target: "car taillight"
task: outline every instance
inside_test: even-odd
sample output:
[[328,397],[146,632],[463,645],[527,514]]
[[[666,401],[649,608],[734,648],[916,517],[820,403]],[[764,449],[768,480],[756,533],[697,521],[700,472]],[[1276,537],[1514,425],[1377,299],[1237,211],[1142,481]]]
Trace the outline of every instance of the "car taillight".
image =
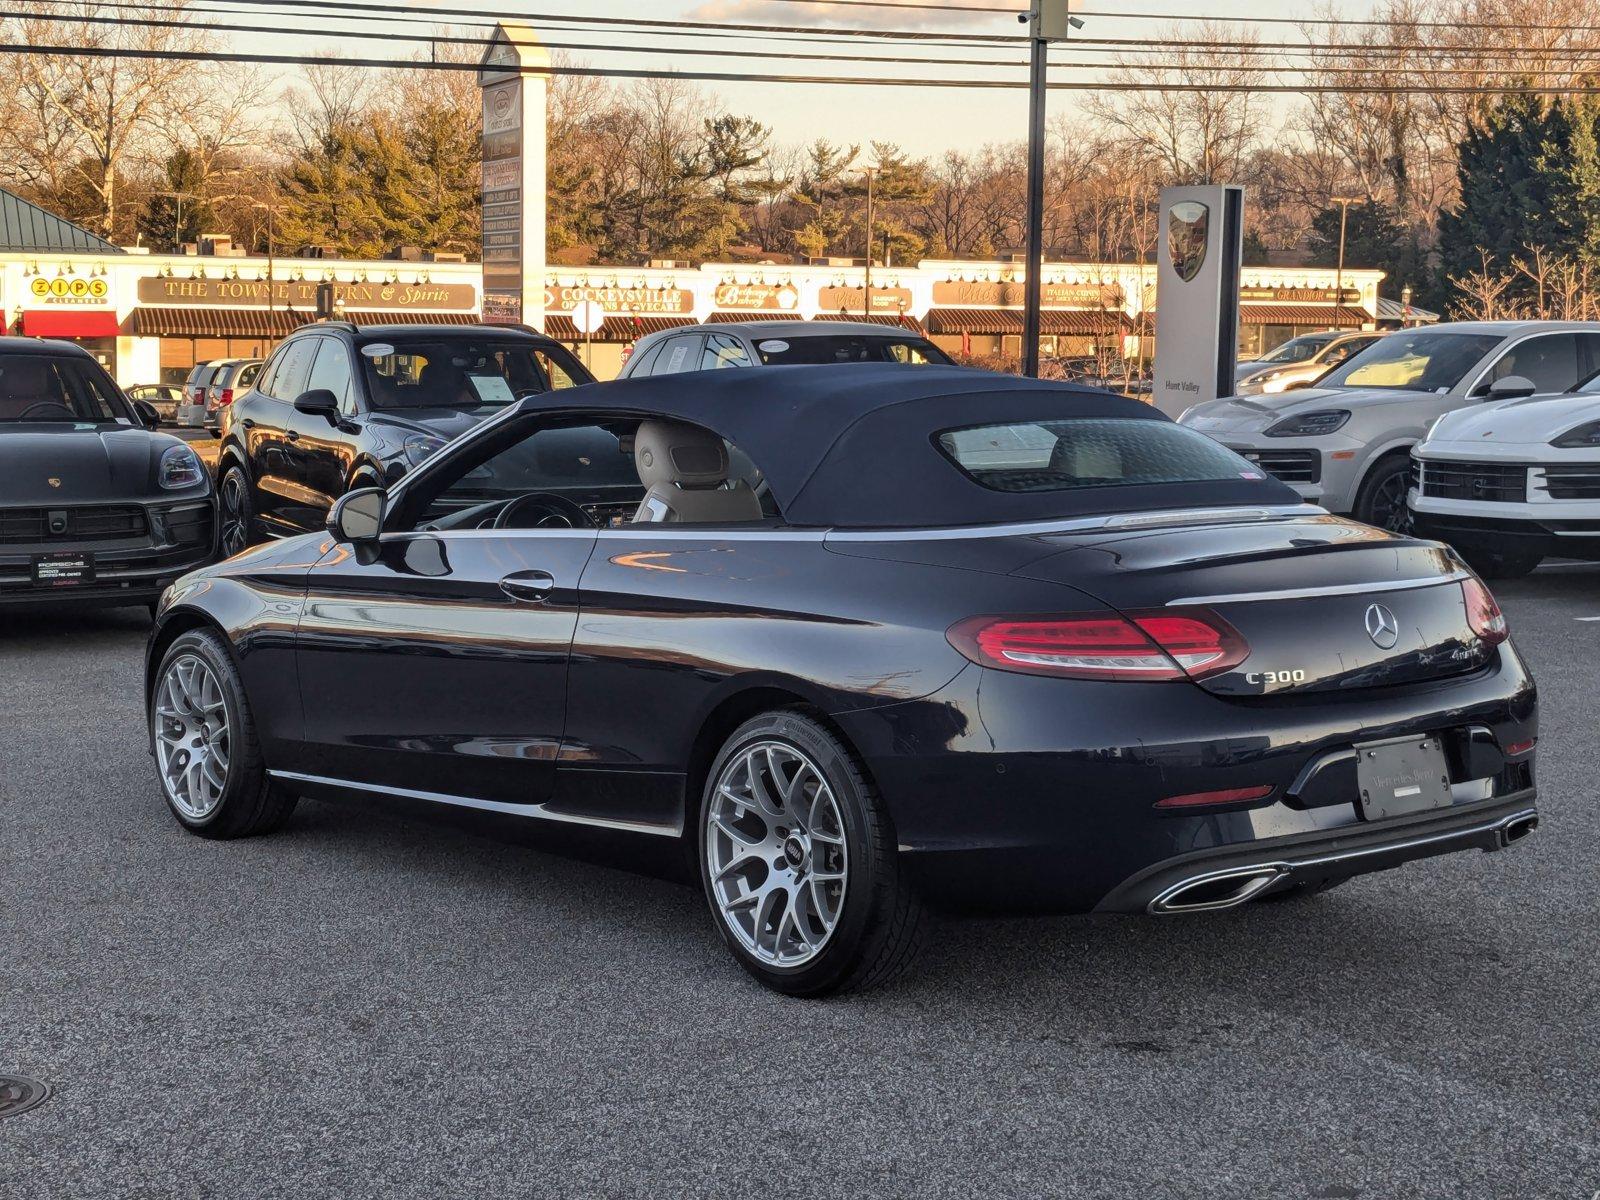
[[1209,610],[1173,610],[1120,614],[969,618],[951,627],[946,637],[957,650],[974,662],[1006,671],[1083,679],[1161,681],[1208,677],[1231,669],[1248,657],[1249,647],[1234,628]]
[[218,407],[224,407],[229,405],[233,402],[234,396],[234,390],[231,388],[225,388],[220,391],[218,399]]
[[1509,635],[1508,623],[1502,610],[1487,587],[1477,577],[1470,577],[1461,583],[1469,626],[1482,641],[1489,645],[1497,645],[1506,641]]

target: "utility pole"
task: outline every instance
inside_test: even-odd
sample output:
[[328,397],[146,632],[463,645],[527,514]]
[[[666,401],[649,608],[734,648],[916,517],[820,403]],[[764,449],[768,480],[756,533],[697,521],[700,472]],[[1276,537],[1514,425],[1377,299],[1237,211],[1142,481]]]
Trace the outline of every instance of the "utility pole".
[[1047,97],[1047,49],[1052,40],[1066,40],[1072,28],[1082,28],[1083,22],[1068,13],[1068,0],[1031,0],[1031,12],[1019,15],[1019,21],[1031,25],[1029,150],[1024,330],[1022,353],[1022,374],[1032,377],[1038,377],[1042,295],[1046,103]]
[[874,212],[875,180],[880,168],[875,166],[863,167],[867,182],[866,235],[866,256],[864,274],[863,305],[863,318],[870,318],[872,256],[874,239]]
[[1331,196],[1329,201],[1341,206],[1340,230],[1336,274],[1335,318],[1337,323],[1340,311],[1344,307],[1342,281],[1345,252],[1348,210],[1350,205],[1364,203],[1364,197]]

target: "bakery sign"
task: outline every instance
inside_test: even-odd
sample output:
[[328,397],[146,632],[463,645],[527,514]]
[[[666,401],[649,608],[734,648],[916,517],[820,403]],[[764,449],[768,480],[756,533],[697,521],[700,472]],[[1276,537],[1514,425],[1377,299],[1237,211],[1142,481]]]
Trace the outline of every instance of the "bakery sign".
[[111,291],[109,281],[106,277],[59,274],[52,277],[37,275],[29,281],[30,304],[37,307],[108,307],[111,303]]
[[1334,304],[1353,305],[1361,303],[1361,294],[1358,289],[1346,288],[1341,293],[1332,288],[1292,287],[1257,287],[1245,286],[1240,289],[1241,302],[1295,303]]
[[[967,281],[947,280],[933,284],[933,303],[940,306],[1020,308],[1024,305],[1025,285],[1021,282]],[[1041,307],[1083,310],[1121,310],[1126,302],[1120,285],[1093,283],[1046,283],[1041,284]]]
[[795,312],[799,303],[799,290],[791,283],[774,284],[760,283],[746,284],[724,283],[717,286],[713,295],[713,305],[718,310]]
[[[824,313],[859,314],[863,312],[865,297],[863,289],[846,287],[823,287],[819,294],[819,310]],[[912,304],[912,294],[910,289],[897,287],[874,287],[871,292],[869,311],[873,314],[899,316],[909,310]]]
[[[277,307],[315,312],[319,282],[312,280],[197,279],[154,277],[138,281],[138,302],[147,306]],[[386,310],[473,311],[477,304],[477,290],[473,285],[449,283],[354,282],[334,284],[337,301],[347,308],[359,310]]]
[[545,292],[545,306],[548,313],[569,314],[586,301],[595,303],[608,313],[623,315],[677,315],[691,313],[694,307],[694,293],[677,287],[662,288],[601,286],[549,286]]

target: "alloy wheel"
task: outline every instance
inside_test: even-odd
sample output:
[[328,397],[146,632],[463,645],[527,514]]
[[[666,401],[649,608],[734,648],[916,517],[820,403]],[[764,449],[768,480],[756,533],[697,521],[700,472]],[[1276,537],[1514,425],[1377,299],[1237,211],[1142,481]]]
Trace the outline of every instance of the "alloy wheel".
[[824,949],[837,925],[847,892],[849,864],[842,813],[831,787],[814,761],[790,743],[767,740],[743,748],[723,767],[706,809],[705,853],[712,894],[723,922],[745,949],[765,964],[792,968],[810,961]]
[[1410,522],[1410,514],[1407,502],[1407,493],[1409,485],[1409,475],[1401,471],[1380,482],[1374,493],[1372,503],[1373,525],[1391,532],[1407,533]]
[[228,717],[221,684],[212,668],[196,654],[182,654],[170,662],[158,683],[152,713],[159,773],[168,798],[184,817],[200,822],[212,814],[220,803],[227,780],[231,749]]
[[242,477],[237,470],[230,470],[223,478],[220,495],[222,515],[221,543],[224,555],[230,557],[245,549],[248,542],[245,487]]

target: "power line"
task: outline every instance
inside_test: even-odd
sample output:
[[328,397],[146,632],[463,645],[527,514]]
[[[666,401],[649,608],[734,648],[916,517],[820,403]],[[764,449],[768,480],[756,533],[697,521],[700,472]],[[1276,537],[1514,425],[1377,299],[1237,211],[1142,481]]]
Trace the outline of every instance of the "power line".
[[[679,47],[673,53],[700,56],[895,65],[927,65],[961,67],[1022,67],[1023,60],[934,58],[918,56],[892,56],[801,53],[764,50],[725,50]],[[264,25],[28,12],[13,14],[17,19],[117,27],[187,29],[297,37],[307,32]],[[1251,63],[1199,63],[1199,69],[1232,74],[1368,75],[1378,73],[1393,64],[1377,63],[1365,66],[1334,65],[1315,62],[1308,65],[1259,65]],[[399,33],[364,31],[341,31],[339,37],[423,45],[490,46],[492,39],[432,33]],[[1196,64],[1152,61],[1157,49],[1151,49],[1152,58],[1108,63],[1062,62],[1058,55],[1055,65],[1068,70],[1115,69],[1141,69],[1162,73],[1196,69]],[[542,41],[544,47],[556,50],[635,54],[651,54],[656,48],[610,43]],[[1484,69],[1483,62],[1453,66],[1407,64],[1409,73],[1425,76],[1458,76],[1474,68]],[[1509,73],[1520,77],[1563,77],[1574,73],[1570,70],[1525,68]],[[1338,53],[1306,46],[1297,52],[1308,55]],[[1133,43],[1163,49],[1177,48],[1181,43]],[[1087,46],[1065,47],[1064,53],[1089,53]],[[1238,46],[1239,52],[1267,49],[1259,46]],[[150,9],[158,6],[129,4],[116,7]],[[1572,52],[1588,56],[1600,53],[1599,49]],[[176,12],[185,10],[162,6],[159,11]],[[1121,38],[1114,44],[1130,44]]]
[[[554,21],[612,26],[646,27],[659,29],[718,30],[780,34],[819,33],[814,26],[774,26],[755,24],[590,16],[575,17],[569,14],[541,12],[514,12],[469,8],[434,7],[425,11],[434,19],[455,16],[486,17],[501,21],[510,20],[521,23]],[[987,35],[922,31],[851,28],[828,32],[837,37],[967,41],[1000,44],[1016,44],[1025,40],[1023,35]],[[409,13],[421,11],[406,5],[374,3],[369,0],[233,0],[238,3],[277,8],[330,9],[366,12],[392,13],[399,10]]]
[[[1414,19],[1309,17],[1244,17],[1223,15],[1199,17],[1190,14],[1141,12],[1098,11],[1079,13],[1085,17],[1120,19],[1194,21],[1222,24],[1262,24],[1293,25],[1299,27],[1393,27],[1458,30],[1463,27],[1459,22],[1433,21]],[[1499,22],[1472,23],[1471,29],[1487,30],[1600,33],[1600,26]]]
[[[1050,82],[1050,90],[1071,91],[1339,94],[1435,95],[1442,94],[1477,95],[1533,94],[1544,95],[1600,95],[1600,85],[1576,85],[1523,87],[1504,85],[1430,85],[1413,87],[1389,83],[1372,85],[1158,83],[1123,81],[1086,80]],[[614,78],[680,79],[700,81],[867,87],[904,87],[988,90],[1014,90],[1028,87],[1027,80],[884,77],[815,76],[564,66],[523,70],[524,75]],[[477,71],[478,64],[432,60],[331,57],[234,52],[211,52],[11,43],[0,43],[0,53],[209,62],[230,62],[301,66],[330,65],[370,68]]]

